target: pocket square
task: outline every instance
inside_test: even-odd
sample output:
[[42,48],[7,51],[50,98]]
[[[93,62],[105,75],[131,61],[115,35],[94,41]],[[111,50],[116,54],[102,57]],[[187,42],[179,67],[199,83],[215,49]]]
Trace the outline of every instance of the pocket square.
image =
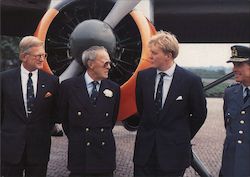
[[47,92],[44,97],[47,98],[53,95],[52,94],[51,92]]
[[183,97],[182,96],[178,96],[176,100],[183,100]]

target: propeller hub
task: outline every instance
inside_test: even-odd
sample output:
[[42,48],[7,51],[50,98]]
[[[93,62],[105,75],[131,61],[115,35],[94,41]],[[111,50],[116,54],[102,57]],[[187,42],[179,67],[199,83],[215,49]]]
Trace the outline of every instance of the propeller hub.
[[109,54],[113,56],[116,46],[116,39],[112,29],[109,25],[104,22],[94,19],[90,19],[92,20],[86,20],[77,25],[76,27],[71,34],[70,39],[70,46],[71,54],[81,65],[81,60],[82,52],[92,46],[103,46],[107,49]]

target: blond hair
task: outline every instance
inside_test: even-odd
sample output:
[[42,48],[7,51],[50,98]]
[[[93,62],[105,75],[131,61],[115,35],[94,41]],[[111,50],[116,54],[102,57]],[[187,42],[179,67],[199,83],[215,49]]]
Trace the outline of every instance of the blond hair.
[[44,46],[44,42],[42,41],[38,38],[34,36],[25,36],[27,37],[23,37],[19,44],[19,52],[22,53],[28,53],[30,48],[35,47],[37,47]]
[[176,58],[178,56],[179,50],[179,43],[174,34],[173,34],[169,32],[164,31],[160,30],[162,31],[158,31],[156,35],[152,36],[152,37],[149,42],[149,47],[154,46],[160,47],[160,48],[165,54],[170,53],[172,53],[173,58]]

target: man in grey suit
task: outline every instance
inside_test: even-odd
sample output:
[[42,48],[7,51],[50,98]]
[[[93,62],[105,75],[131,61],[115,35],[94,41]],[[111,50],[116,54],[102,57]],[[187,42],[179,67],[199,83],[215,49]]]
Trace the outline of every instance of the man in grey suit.
[[106,49],[100,46],[93,46],[83,52],[82,57],[83,64],[88,70],[79,76],[63,81],[60,90],[60,116],[63,120],[63,127],[69,141],[68,148],[68,169],[71,171],[70,176],[113,176],[113,172],[116,167],[116,149],[114,137],[112,131],[116,121],[119,107],[120,90],[120,86],[108,79],[108,74],[111,67],[111,63],[109,55]]
[[203,124],[207,113],[205,97],[203,91],[203,86],[200,78],[192,73],[178,66],[174,61],[178,54],[178,42],[174,35],[168,32],[161,31],[152,37],[149,43],[149,47],[151,52],[151,60],[154,67],[143,70],[138,73],[136,87],[136,102],[138,111],[140,118],[140,122],[136,138],[134,156],[134,176],[183,176],[186,168],[190,165],[192,156],[191,149],[191,140]]
[[25,176],[34,177],[46,176],[47,169],[47,165],[49,158],[51,141],[50,132],[55,122],[56,99],[59,82],[57,77],[46,73],[42,70],[44,61],[46,60],[47,55],[44,48],[44,43],[34,36],[26,36],[21,41],[19,45],[20,54],[19,55],[22,62],[20,67],[1,73],[1,170],[2,176],[14,176],[16,177],[23,176],[23,171],[25,171]]
[[250,97],[250,47],[240,46],[236,45],[231,47],[232,55],[228,62],[233,62],[233,70],[237,84],[234,84],[225,89],[224,100],[224,120],[226,131],[226,138],[225,138],[220,176],[226,176],[245,177],[250,176]]

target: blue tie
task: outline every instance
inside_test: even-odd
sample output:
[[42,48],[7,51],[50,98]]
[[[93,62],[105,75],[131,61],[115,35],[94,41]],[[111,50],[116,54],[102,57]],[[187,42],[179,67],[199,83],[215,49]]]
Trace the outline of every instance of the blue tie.
[[96,105],[96,103],[98,95],[97,87],[96,87],[99,83],[96,81],[92,81],[94,82],[91,82],[93,86],[90,98],[91,98],[91,102],[95,107]]
[[160,79],[157,87],[156,96],[154,101],[156,109],[156,114],[158,115],[160,112],[162,108],[162,98],[163,82],[163,78],[166,74],[162,72],[158,73],[160,74]]
[[248,87],[245,88],[246,96],[244,98],[244,103],[246,103],[249,97],[250,96]]
[[33,83],[31,77],[32,77],[32,73],[29,73],[28,75],[29,79],[28,77],[27,88],[27,112],[28,118],[32,112],[32,109],[34,105],[34,92]]

